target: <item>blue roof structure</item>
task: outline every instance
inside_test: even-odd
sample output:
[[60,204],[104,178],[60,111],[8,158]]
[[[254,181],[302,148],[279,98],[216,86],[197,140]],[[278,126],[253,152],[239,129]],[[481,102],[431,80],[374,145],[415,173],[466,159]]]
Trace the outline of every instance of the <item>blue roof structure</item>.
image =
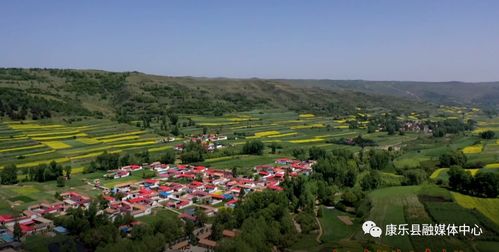
[[67,233],[68,231],[65,227],[61,226],[58,226],[54,228],[54,231],[58,233],[63,234]]

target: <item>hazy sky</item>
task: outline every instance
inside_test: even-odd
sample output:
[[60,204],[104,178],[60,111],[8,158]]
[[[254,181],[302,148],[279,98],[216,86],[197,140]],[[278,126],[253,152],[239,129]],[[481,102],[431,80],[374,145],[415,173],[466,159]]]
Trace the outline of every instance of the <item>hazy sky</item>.
[[374,80],[479,81],[499,80],[499,1],[424,0],[364,1],[351,0],[337,1],[233,1],[191,1],[185,0],[169,1],[53,1],[0,1],[0,67],[90,68],[117,71],[133,70],[165,75],[217,76],[232,77],[362,79]]

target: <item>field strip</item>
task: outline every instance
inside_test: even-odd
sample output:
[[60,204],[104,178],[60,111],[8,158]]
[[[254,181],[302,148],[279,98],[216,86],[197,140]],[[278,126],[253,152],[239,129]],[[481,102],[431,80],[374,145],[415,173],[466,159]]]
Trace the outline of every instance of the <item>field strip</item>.
[[84,133],[77,133],[79,134],[71,135],[60,136],[44,137],[34,137],[31,139],[39,141],[54,140],[67,139],[77,137],[85,137],[88,135]]
[[325,141],[325,139],[315,138],[311,138],[313,139],[304,139],[290,140],[287,142],[294,143],[303,143],[320,142]]
[[489,169],[494,169],[499,168],[499,163],[490,163],[492,164],[488,164],[483,167]]
[[42,143],[53,149],[57,150],[62,149],[71,148],[72,146],[63,142],[59,141],[46,141]]
[[1,149],[0,152],[1,153],[14,151],[23,150],[33,149],[41,147],[45,147],[45,145],[41,144],[37,144],[39,145],[35,145],[29,146],[19,147],[7,149]]
[[296,132],[289,132],[291,133],[286,133],[274,135],[266,136],[269,138],[275,138],[284,137],[296,135],[299,133]]
[[94,137],[98,140],[108,139],[121,137],[135,135],[142,134],[146,132],[147,131],[134,131],[130,132],[117,134],[108,135],[96,137]]
[[77,130],[65,131],[55,131],[51,130],[53,131],[42,133],[27,133],[27,136],[30,137],[41,137],[45,136],[62,135],[74,135],[80,133],[82,133],[81,132]]
[[430,177],[432,179],[437,179],[440,175],[443,172],[448,170],[450,168],[439,168],[433,172]]
[[139,138],[140,137],[136,135],[133,135],[129,136],[125,136],[113,138],[102,139],[96,140],[104,143],[119,142],[117,141],[130,140],[134,140]]
[[173,147],[171,146],[160,146],[162,147],[157,147],[148,149],[149,152],[154,152],[161,151],[165,150],[170,149]]

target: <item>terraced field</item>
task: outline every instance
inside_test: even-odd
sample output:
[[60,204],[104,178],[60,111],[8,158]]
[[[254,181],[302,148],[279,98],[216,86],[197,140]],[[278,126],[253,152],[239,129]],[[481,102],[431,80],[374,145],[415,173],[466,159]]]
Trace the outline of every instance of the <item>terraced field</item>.
[[69,163],[76,167],[87,164],[91,159],[105,151],[114,152],[118,153],[126,150],[130,151],[147,148],[156,151],[166,149],[164,144],[158,143],[159,136],[156,135],[125,124],[119,124],[106,120],[93,120],[90,122],[86,121],[69,124],[62,122],[53,122],[49,121],[43,122],[26,121],[22,122],[6,122],[0,123],[0,166],[10,163],[14,163],[19,167],[28,167],[37,165],[41,163],[47,163],[53,160],[63,163]]

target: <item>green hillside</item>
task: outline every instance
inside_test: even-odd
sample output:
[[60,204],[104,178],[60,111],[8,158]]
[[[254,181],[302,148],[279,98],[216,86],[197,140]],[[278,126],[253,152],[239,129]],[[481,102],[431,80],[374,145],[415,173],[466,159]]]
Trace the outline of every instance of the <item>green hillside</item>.
[[279,81],[256,79],[241,79],[174,77],[157,76],[134,72],[117,73],[91,70],[33,69],[5,69],[0,69],[1,113],[13,119],[35,119],[49,117],[53,114],[94,116],[118,118],[124,121],[162,115],[168,111],[186,114],[220,115],[228,112],[247,111],[257,109],[285,109],[300,112],[310,112],[329,115],[344,115],[355,112],[357,108],[378,108],[415,111],[428,109],[427,105],[402,99],[350,91],[346,90],[334,91],[318,88],[296,87]]
[[499,82],[484,82],[478,83],[452,82],[428,82],[406,81],[376,81],[354,80],[280,80],[283,82],[300,87],[319,87],[334,91],[348,90],[362,92],[367,94],[388,95],[407,98],[420,101],[426,101],[443,104],[452,105],[474,105],[488,107],[496,107],[499,103]]

